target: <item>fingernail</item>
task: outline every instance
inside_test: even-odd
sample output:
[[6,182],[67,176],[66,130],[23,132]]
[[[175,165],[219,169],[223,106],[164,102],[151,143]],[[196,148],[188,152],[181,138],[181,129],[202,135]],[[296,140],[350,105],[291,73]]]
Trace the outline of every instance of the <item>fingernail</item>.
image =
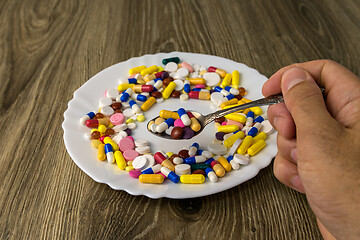
[[288,91],[289,90],[293,87],[306,79],[306,76],[305,71],[299,68],[291,68],[284,73],[282,77],[282,80],[284,88]]
[[296,162],[298,161],[297,156],[297,150],[298,149],[294,148],[290,151],[290,155],[292,159]]
[[296,175],[292,177],[291,181],[290,181],[293,187],[293,189],[299,192],[303,193],[305,192],[304,190],[304,186],[303,188],[302,182],[299,176],[300,175]]

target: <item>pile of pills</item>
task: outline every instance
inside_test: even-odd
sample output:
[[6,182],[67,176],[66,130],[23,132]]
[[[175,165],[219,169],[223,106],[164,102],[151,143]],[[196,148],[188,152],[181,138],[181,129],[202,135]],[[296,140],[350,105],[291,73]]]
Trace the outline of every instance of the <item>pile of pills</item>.
[[[136,178],[143,183],[162,183],[166,178],[175,183],[204,183],[207,177],[211,182],[215,182],[231,170],[237,170],[243,165],[247,165],[252,157],[265,147],[267,136],[273,132],[273,128],[263,115],[262,108],[256,107],[239,111],[215,120],[216,133],[213,142],[208,145],[206,149],[200,149],[199,144],[195,142],[186,149],[181,149],[178,153],[162,152],[151,153],[150,143],[143,139],[134,139],[131,135],[138,123],[146,121],[144,113],[156,103],[160,103],[169,98],[179,98],[182,102],[191,99],[209,100],[219,108],[224,109],[251,101],[243,97],[246,93],[245,89],[239,86],[240,82],[240,73],[236,70],[230,73],[212,66],[208,67],[190,64],[186,62],[181,63],[178,57],[163,59],[164,67],[154,65],[149,67],[139,66],[129,70],[129,78],[121,79],[117,88],[111,88],[106,91],[104,97],[100,98],[98,111],[90,112],[80,119],[80,124],[86,125],[92,131],[85,136],[98,151],[98,160],[102,161],[106,160],[111,164],[116,163],[119,168],[128,172],[131,177]],[[148,124],[148,129],[153,132],[168,134],[174,139],[190,139],[200,130],[201,126],[194,115],[181,107],[176,112],[165,110],[160,111],[158,118]]]

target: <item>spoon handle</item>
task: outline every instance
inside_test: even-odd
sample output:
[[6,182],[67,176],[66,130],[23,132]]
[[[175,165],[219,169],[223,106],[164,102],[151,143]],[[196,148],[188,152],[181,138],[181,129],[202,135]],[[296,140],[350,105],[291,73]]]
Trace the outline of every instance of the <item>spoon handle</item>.
[[[211,122],[215,120],[215,119],[237,111],[257,106],[262,106],[275,104],[279,103],[284,102],[283,96],[280,92],[280,94],[272,95],[265,98],[260,99],[244,104],[236,106],[226,109],[220,110],[210,114],[206,115],[205,118],[204,124],[206,125]],[[324,93],[325,88],[320,88],[322,93]]]

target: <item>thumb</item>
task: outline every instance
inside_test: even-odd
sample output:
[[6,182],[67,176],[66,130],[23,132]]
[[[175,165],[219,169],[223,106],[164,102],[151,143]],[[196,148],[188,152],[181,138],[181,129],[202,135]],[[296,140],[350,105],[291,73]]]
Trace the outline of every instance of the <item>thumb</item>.
[[283,93],[285,105],[294,119],[297,131],[302,130],[309,131],[313,131],[320,127],[327,125],[332,118],[327,110],[321,91],[319,87],[311,75],[306,71],[300,68],[294,67],[283,73],[281,80],[281,88]]

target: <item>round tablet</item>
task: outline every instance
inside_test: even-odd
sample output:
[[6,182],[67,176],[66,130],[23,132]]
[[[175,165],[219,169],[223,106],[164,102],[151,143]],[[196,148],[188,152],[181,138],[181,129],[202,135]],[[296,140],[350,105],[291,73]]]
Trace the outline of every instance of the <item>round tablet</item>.
[[264,120],[261,124],[262,128],[261,126],[261,131],[266,133],[268,135],[272,134],[275,130],[269,121],[270,120]]
[[211,153],[219,155],[223,155],[227,153],[227,148],[223,145],[219,143],[213,143],[208,145],[208,149]]
[[135,169],[140,170],[144,170],[147,165],[148,160],[147,159],[146,157],[142,156],[137,156],[133,161],[132,165]]
[[148,140],[144,139],[138,139],[134,141],[135,146],[138,147],[148,146],[149,142],[148,144]]
[[107,97],[102,97],[101,99],[100,97],[99,103],[99,107],[108,106],[110,106],[112,103],[112,99]]
[[175,166],[175,173],[180,176],[184,174],[190,174],[191,170],[191,169],[190,165],[186,164],[179,164]]
[[213,92],[211,95],[211,100],[214,104],[218,105],[222,105],[221,104],[223,101],[224,97],[222,93],[218,92]]
[[130,108],[126,108],[128,109],[123,110],[123,115],[127,118],[129,118],[135,115],[134,111]]
[[121,134],[118,134],[116,135],[111,139],[118,145],[121,139],[123,139],[123,135],[122,137]]
[[147,164],[144,169],[146,169],[155,165],[155,160],[153,156],[149,154],[145,154],[143,155],[147,160]]
[[101,109],[100,113],[102,113],[104,115],[109,117],[110,116],[114,114],[114,112],[113,108],[112,108],[109,106],[105,106],[101,107]]
[[151,151],[150,147],[148,146],[142,146],[140,147],[136,147],[135,150],[136,151],[140,154],[150,153]]
[[214,72],[208,72],[204,74],[203,77],[205,79],[207,87],[208,86],[213,87],[219,84],[220,82],[220,78],[219,74],[218,74]]
[[166,64],[165,69],[166,71],[170,72],[174,72],[178,69],[178,65],[174,62],[170,62]]
[[140,171],[135,169],[136,170],[133,170],[129,171],[129,176],[130,176],[134,178],[138,178],[141,174],[141,172]]
[[111,100],[115,100],[118,95],[119,97],[119,91],[115,88],[111,88],[106,91],[106,95],[107,97],[113,99]]
[[175,90],[180,91],[183,89],[184,83],[182,80],[174,80],[174,82],[176,85],[176,86]]
[[128,129],[129,129],[133,130],[136,129],[136,123],[132,122],[134,123],[128,123],[127,125]]
[[178,76],[183,77],[187,77],[189,74],[189,70],[186,68],[182,68],[184,67],[180,68],[179,68],[176,73],[177,73]]
[[249,159],[250,160],[248,155],[236,154],[235,154],[233,158],[234,161],[242,165],[246,165],[249,163]]
[[[127,127],[125,123],[125,126],[123,125],[120,125],[124,123],[125,119],[124,115],[121,113],[117,113],[113,114],[110,118],[110,122],[114,125],[119,125],[119,127],[113,127],[115,128],[114,130],[115,132],[119,132],[126,129],[127,128]],[[125,127],[126,127],[125,129],[124,127]]]
[[124,158],[128,161],[132,161],[133,160],[140,155],[139,154],[137,151],[130,149],[129,149],[123,152],[123,154]]
[[135,145],[133,141],[130,138],[126,137],[122,139],[121,139],[119,143],[119,147],[122,152],[123,152],[130,149],[134,149]]

